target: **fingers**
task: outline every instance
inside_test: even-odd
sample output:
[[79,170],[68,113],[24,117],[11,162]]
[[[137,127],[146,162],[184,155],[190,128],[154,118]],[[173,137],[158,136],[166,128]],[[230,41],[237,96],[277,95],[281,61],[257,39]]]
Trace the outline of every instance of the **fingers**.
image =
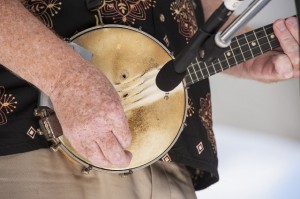
[[112,132],[110,132],[103,134],[103,135],[95,140],[98,145],[101,149],[103,154],[108,161],[113,165],[125,167],[128,166],[131,160],[132,156],[130,152],[126,152],[119,142],[118,140]]
[[98,142],[92,141],[94,142],[91,142],[87,145],[85,145],[84,152],[84,156],[88,158],[88,160],[99,167],[107,167],[111,166],[111,163],[107,159],[102,152],[102,151],[97,143]]
[[[121,145],[124,149],[129,147],[130,146],[132,137],[128,121],[123,108],[120,101],[120,103],[116,103],[109,105],[113,107],[111,108],[110,108],[108,113],[105,114],[106,120],[107,121],[109,122],[104,123],[97,123],[98,126],[95,128],[99,129],[99,128],[103,129],[102,132],[113,132],[113,133],[118,140]],[[100,121],[104,119],[100,116],[98,120]]]
[[285,23],[288,29],[297,42],[299,43],[299,27],[298,22],[296,17],[290,17],[292,18],[288,18]]
[[96,113],[98,114],[92,114],[90,118],[85,120],[78,123],[71,128],[64,128],[64,134],[71,144],[76,151],[84,157],[89,160],[91,164],[100,167],[106,167],[106,168],[115,166],[120,167],[127,167],[130,162],[132,157],[131,153],[124,151],[130,145],[131,141],[131,135],[126,117],[122,109],[117,106],[112,102],[112,108],[106,108],[109,110],[103,110]]
[[285,21],[282,19],[277,20],[273,25],[274,31],[277,37],[284,52],[289,58],[293,66],[297,66],[299,69],[299,36],[296,36],[299,34],[299,30],[297,21],[295,17],[291,17],[293,18],[290,18]]
[[[286,20],[286,21],[282,19],[276,21],[273,26],[274,30],[275,33],[285,54],[286,54],[289,59],[288,61],[286,58],[281,57],[281,58],[276,60],[279,60],[281,64],[284,64],[287,69],[285,70],[280,70],[276,72],[287,71],[299,71],[299,30],[297,20],[295,17],[293,17]],[[274,62],[275,66],[279,64],[279,62],[277,63]],[[290,62],[291,64],[287,63]],[[284,66],[279,67],[280,68]]]
[[132,156],[130,152],[124,150],[112,132],[108,132],[101,135],[96,138],[88,138],[80,143],[82,147],[77,146],[76,148],[78,149],[83,148],[83,150],[79,150],[78,152],[83,156],[87,158],[91,163],[99,167],[110,167],[115,166],[124,167],[128,166],[131,160]]
[[115,126],[112,131],[116,137],[123,148],[128,148],[130,146],[132,138],[131,131],[130,131],[127,119],[125,115],[118,114],[118,119],[115,120],[118,121],[119,121]]

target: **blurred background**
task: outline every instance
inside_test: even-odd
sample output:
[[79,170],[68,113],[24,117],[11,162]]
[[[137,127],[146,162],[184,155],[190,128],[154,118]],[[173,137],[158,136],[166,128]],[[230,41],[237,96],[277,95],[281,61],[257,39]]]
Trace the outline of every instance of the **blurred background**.
[[[219,165],[220,181],[216,184],[205,190],[196,193],[199,199],[225,199],[229,198],[248,199],[300,199],[300,193],[300,86],[299,79],[295,79],[277,83],[267,84],[237,78],[222,74],[217,74],[211,78],[212,100],[214,124],[214,130],[218,146]],[[264,9],[249,22],[249,25],[256,28],[270,24],[279,18],[284,18],[296,14],[295,0],[272,0]],[[239,10],[243,10],[253,0],[246,0]]]

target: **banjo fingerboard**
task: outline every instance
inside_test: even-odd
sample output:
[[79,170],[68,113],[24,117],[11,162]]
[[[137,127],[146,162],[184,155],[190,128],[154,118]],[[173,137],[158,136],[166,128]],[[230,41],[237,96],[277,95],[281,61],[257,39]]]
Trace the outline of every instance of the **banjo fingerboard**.
[[265,26],[246,33],[233,38],[231,43],[229,47],[225,49],[225,52],[220,57],[216,59],[212,62],[206,63],[208,62],[199,61],[202,59],[198,56],[188,67],[187,70],[187,74],[184,78],[187,86],[191,85],[195,83],[234,66],[258,56],[263,54],[271,50],[280,46],[279,42],[274,33],[273,29],[272,24]]

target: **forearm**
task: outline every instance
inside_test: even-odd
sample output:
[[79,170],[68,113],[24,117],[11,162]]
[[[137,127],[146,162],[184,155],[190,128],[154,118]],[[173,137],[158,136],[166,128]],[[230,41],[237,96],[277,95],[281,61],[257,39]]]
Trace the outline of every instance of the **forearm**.
[[84,60],[70,47],[30,13],[23,6],[18,0],[0,0],[0,41],[1,45],[0,52],[0,63],[22,78],[28,81],[43,91],[47,94],[51,94],[56,85],[56,83],[61,80],[66,72],[72,70],[81,70],[82,66],[86,64]]

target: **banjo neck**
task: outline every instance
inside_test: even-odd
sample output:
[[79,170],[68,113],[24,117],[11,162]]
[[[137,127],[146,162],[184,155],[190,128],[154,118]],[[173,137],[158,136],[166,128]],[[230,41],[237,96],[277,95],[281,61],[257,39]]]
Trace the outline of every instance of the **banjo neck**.
[[230,46],[226,48],[224,53],[217,59],[209,63],[201,61],[200,60],[199,56],[195,58],[193,62],[188,66],[186,75],[184,78],[186,85],[189,86],[193,84],[209,77],[232,67],[246,61],[263,54],[280,46],[279,42],[275,35],[271,24],[268,25],[238,36],[232,39]]

